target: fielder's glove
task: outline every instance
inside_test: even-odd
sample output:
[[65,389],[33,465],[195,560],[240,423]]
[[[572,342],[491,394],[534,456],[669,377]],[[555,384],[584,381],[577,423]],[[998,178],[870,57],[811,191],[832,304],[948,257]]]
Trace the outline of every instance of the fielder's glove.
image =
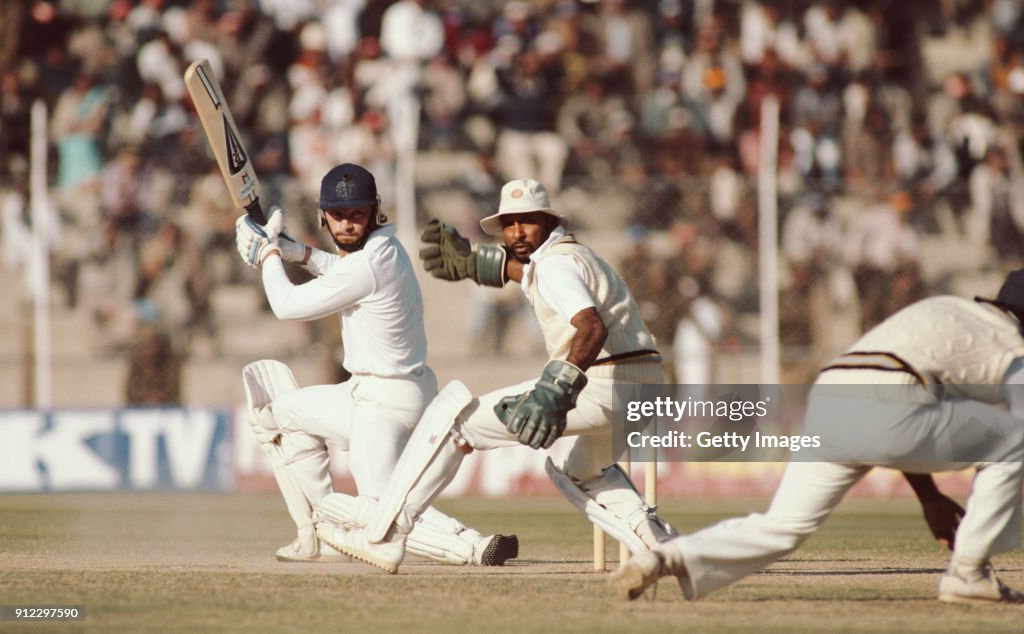
[[280,207],[274,206],[270,210],[270,215],[265,225],[261,227],[247,215],[240,216],[236,221],[236,247],[243,261],[249,266],[258,268],[271,253],[276,251],[285,259],[289,259],[285,254],[286,250],[293,257],[300,252],[297,260],[289,261],[300,261],[305,253],[305,246],[290,239],[281,239],[283,228],[283,212]]
[[502,247],[495,245],[478,245],[475,249],[468,239],[461,236],[455,228],[434,219],[429,222],[421,234],[421,240],[424,244],[419,253],[425,269],[434,277],[449,281],[456,281],[468,278],[472,279],[479,285],[502,287],[507,281],[505,266],[508,252]]
[[519,395],[502,398],[494,407],[494,411],[509,431],[517,436],[520,442],[533,448],[548,448],[564,433],[567,413],[575,407],[578,396],[587,383],[587,378],[581,369],[565,361],[551,360],[545,367],[539,380],[531,391]]

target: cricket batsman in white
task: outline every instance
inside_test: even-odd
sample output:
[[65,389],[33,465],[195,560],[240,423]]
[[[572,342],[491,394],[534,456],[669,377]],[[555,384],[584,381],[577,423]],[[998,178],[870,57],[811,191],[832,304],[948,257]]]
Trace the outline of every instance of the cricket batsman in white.
[[[338,249],[334,255],[295,241],[283,234],[283,213],[273,208],[266,226],[260,227],[243,215],[236,223],[236,244],[245,263],[261,269],[263,285],[272,310],[279,319],[315,320],[337,313],[341,327],[345,367],[353,376],[342,384],[299,387],[286,364],[269,360],[253,362],[242,370],[249,410],[249,422],[271,461],[278,484],[298,531],[296,539],[275,553],[283,561],[340,561],[349,559],[317,539],[313,522],[324,518],[342,526],[361,527],[382,492],[417,421],[437,390],[435,375],[426,363],[427,348],[421,292],[409,257],[382,215],[375,180],[370,172],[357,165],[345,163],[329,170],[321,182],[318,218]],[[409,537],[410,552],[449,564],[500,565],[519,554],[516,536],[485,536],[430,507],[420,517]],[[329,468],[328,442],[348,454],[351,471],[359,496],[334,493]],[[285,273],[283,261],[298,263],[317,276],[302,285],[293,285]]]

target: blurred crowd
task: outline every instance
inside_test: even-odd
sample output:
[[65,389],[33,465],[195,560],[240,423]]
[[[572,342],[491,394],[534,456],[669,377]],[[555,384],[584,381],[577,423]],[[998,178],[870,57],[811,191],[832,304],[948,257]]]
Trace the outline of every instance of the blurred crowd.
[[[89,313],[98,349],[123,353],[144,325],[161,324],[179,354],[218,340],[210,299],[215,288],[245,275],[232,251],[235,216],[184,89],[181,75],[191,60],[205,56],[218,74],[269,199],[284,203],[292,234],[317,242],[313,211],[322,173],[340,161],[361,163],[376,174],[385,206],[394,205],[395,160],[404,130],[396,130],[410,95],[420,107],[415,142],[421,151],[467,153],[476,158],[457,185],[485,211],[494,206],[501,181],[530,174],[557,195],[603,210],[589,215],[623,228],[632,250],[621,265],[660,340],[678,356],[677,375],[713,379],[713,353],[741,345],[730,322],[757,310],[757,174],[761,159],[762,105],[770,100],[779,104],[778,185],[783,272],[782,343],[804,353],[822,344],[822,328],[834,310],[859,310],[861,330],[930,291],[921,243],[936,236],[964,245],[951,266],[1003,269],[1019,262],[1024,210],[1020,133],[1024,127],[1024,4],[1019,0],[817,0],[535,0],[529,1],[375,0],[80,0],[63,2],[19,1],[0,4],[0,175],[5,245],[25,229],[30,105],[41,98],[49,108],[53,198],[61,235],[53,260],[68,306]],[[668,235],[675,248],[668,254],[648,248],[651,234]],[[740,273],[718,271],[722,253],[738,254]]]

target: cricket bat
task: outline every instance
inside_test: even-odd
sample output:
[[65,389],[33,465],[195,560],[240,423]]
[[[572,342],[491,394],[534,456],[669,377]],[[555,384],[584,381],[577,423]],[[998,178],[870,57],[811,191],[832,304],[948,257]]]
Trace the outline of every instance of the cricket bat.
[[259,183],[249,156],[241,142],[239,133],[218,81],[208,60],[199,59],[192,62],[184,74],[184,81],[225,182],[231,199],[234,205],[244,210],[258,225],[266,225],[267,217],[261,205]]

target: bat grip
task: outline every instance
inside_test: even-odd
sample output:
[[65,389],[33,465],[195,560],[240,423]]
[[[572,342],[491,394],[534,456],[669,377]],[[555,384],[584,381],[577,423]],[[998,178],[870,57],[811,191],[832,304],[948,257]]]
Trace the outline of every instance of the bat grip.
[[244,207],[248,216],[252,218],[258,225],[263,226],[267,223],[267,217],[263,210],[258,198]]

